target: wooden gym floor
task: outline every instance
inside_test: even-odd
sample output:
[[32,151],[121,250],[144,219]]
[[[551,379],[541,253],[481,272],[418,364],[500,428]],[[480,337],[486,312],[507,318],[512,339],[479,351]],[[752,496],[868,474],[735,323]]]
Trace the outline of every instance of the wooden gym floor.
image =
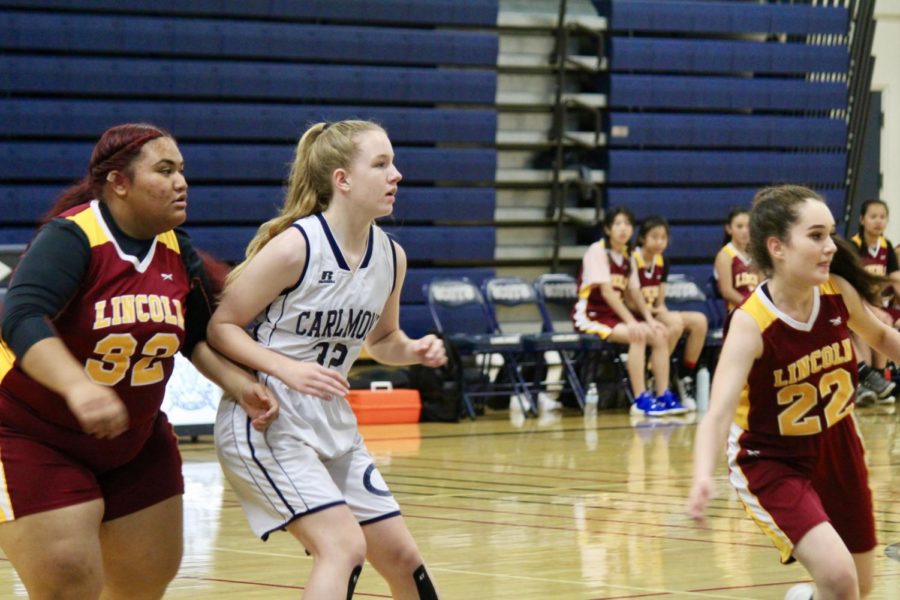
[[[781,566],[776,551],[745,514],[728,487],[720,460],[719,497],[713,504],[708,529],[697,529],[682,513],[690,482],[692,442],[696,426],[690,419],[632,420],[623,412],[603,412],[591,418],[571,413],[513,423],[505,411],[488,414],[473,422],[363,427],[364,434],[382,473],[395,494],[445,599],[629,599],[633,598],[740,599],[782,598],[789,586],[809,579],[800,566]],[[185,461],[185,556],[178,576],[171,585],[166,598],[199,600],[216,598],[267,599],[298,598],[312,562],[288,534],[274,534],[266,544],[253,537],[236,500],[221,475],[210,439],[181,445]],[[900,542],[900,410],[876,407],[857,410],[866,440],[879,535],[874,600],[900,600],[900,561],[887,557],[886,547]],[[389,598],[388,588],[371,566],[364,568],[355,598]],[[0,598],[22,598],[26,594],[8,562],[0,556]]]

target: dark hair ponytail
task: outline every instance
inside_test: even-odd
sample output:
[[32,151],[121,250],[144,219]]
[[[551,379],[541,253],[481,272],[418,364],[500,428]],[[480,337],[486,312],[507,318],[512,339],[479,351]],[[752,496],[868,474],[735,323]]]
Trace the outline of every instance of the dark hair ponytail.
[[850,283],[865,300],[874,305],[878,305],[880,301],[880,293],[883,287],[890,282],[888,278],[880,276],[865,270],[855,245],[836,234],[831,236],[837,247],[837,251],[833,257],[830,269],[831,273],[841,276]]

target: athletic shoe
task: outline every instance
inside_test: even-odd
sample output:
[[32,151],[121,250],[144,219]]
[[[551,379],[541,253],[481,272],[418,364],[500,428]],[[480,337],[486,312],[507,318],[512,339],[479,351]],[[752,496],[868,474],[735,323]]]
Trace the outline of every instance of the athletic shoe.
[[785,595],[785,600],[813,600],[815,588],[811,585],[806,583],[792,586]]
[[662,395],[657,397],[656,402],[664,407],[665,411],[664,414],[671,415],[679,415],[687,413],[688,409],[683,406],[676,395],[667,389]]
[[686,376],[676,381],[679,396],[682,404],[687,411],[692,412],[698,410],[694,396],[695,392],[695,385],[694,380],[691,376]]
[[855,404],[860,407],[870,406],[878,396],[875,392],[871,390],[863,384],[860,383],[857,387],[855,398]]
[[648,391],[644,390],[635,400],[630,409],[630,414],[634,416],[642,416],[659,417],[668,414],[665,406],[657,402],[653,395]]
[[864,385],[877,394],[879,398],[884,398],[890,395],[896,385],[893,381],[889,381],[884,378],[881,370],[872,368],[864,378],[862,382]]
[[895,402],[895,396],[891,395],[883,398],[875,398],[875,405],[893,405]]

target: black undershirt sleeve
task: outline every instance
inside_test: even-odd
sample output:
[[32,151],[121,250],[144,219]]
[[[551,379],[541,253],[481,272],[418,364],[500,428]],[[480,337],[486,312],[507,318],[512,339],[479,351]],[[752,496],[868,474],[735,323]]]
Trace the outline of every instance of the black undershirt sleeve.
[[56,335],[51,320],[61,312],[76,294],[89,267],[90,261],[90,245],[83,231],[73,222],[58,218],[46,224],[38,233],[17,266],[4,301],[2,321],[2,335],[9,348],[20,358],[37,342]]
[[900,266],[898,266],[898,262],[896,253],[892,244],[889,240],[886,240],[888,246],[887,261],[887,273],[889,274],[894,272],[900,270]]
[[185,340],[180,352],[189,359],[198,342],[206,340],[206,330],[215,305],[215,295],[201,258],[195,250],[186,232],[180,229],[175,230],[178,241],[182,259],[190,281],[190,290],[186,299],[185,308],[186,313],[185,322]]

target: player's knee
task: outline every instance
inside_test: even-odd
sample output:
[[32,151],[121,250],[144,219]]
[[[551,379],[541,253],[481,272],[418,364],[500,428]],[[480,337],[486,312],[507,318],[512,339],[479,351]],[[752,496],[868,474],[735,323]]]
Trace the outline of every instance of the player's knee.
[[29,586],[44,592],[35,594],[40,597],[65,598],[88,598],[99,597],[103,586],[103,570],[101,565],[89,561],[85,561],[83,556],[76,554],[51,556],[47,568],[43,570],[39,581],[31,582]]
[[424,560],[420,553],[418,548],[414,542],[410,541],[410,543],[400,543],[391,545],[389,548],[383,548],[380,563],[391,565],[392,569],[398,573],[410,574],[423,564]]
[[338,532],[334,532],[329,535],[328,539],[310,546],[308,550],[315,560],[333,561],[343,563],[349,571],[364,563],[367,550],[365,538],[361,530],[355,530],[349,529]]
[[856,571],[853,563],[847,564],[838,564],[830,566],[815,582],[819,588],[828,590],[834,597],[845,598],[851,598],[855,596],[860,585],[857,579]]

